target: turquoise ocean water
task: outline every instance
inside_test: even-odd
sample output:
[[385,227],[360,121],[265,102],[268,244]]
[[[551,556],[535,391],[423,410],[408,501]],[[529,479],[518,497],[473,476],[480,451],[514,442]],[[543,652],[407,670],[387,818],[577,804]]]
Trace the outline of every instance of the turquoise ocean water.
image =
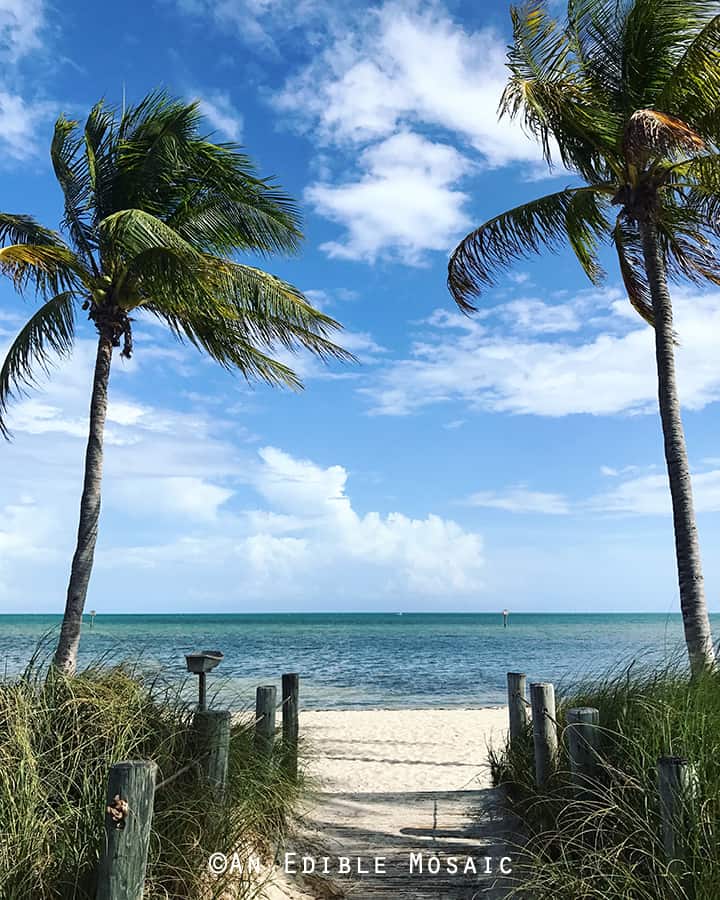
[[[569,683],[636,659],[641,662],[662,661],[682,650],[682,630],[680,616],[644,614],[615,615],[511,614],[507,630],[498,614],[306,614],[218,615],[97,615],[93,631],[86,624],[81,645],[81,664],[101,659],[138,661],[150,671],[162,670],[169,678],[186,679],[183,654],[199,649],[220,649],[226,657],[212,677],[213,685],[235,705],[251,701],[256,685],[277,682],[284,671],[301,673],[303,706],[314,708],[336,708],[486,706],[504,702],[506,671],[525,671],[530,679]],[[9,675],[21,670],[45,634],[48,654],[59,626],[59,616],[0,615],[0,664]],[[720,632],[720,617],[715,616],[714,629]]]

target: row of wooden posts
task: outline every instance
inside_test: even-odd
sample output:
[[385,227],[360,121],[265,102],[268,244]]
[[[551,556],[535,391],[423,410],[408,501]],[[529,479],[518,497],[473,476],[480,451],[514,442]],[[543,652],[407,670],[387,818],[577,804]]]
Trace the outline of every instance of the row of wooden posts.
[[[550,683],[530,683],[530,703],[526,697],[526,674],[509,672],[507,678],[509,717],[509,735],[511,744],[522,739],[529,727],[528,708],[531,712],[536,782],[539,787],[545,786],[557,769],[559,745],[554,686]],[[600,711],[592,706],[567,709],[565,735],[572,779],[578,792],[585,790],[599,775],[602,768]],[[657,778],[663,833],[663,844],[668,860],[677,860],[682,854],[681,847],[683,835],[683,812],[688,795],[690,778],[687,760],[674,756],[664,756],[657,759]]]
[[[148,760],[119,762],[111,766],[108,778],[104,849],[99,861],[96,900],[142,900],[144,887],[155,794],[169,783],[194,768],[216,797],[221,797],[226,789],[230,746],[231,714],[229,710],[198,709],[194,715],[193,726],[197,754],[195,762],[157,783],[157,763]],[[283,763],[291,777],[297,778],[299,725],[299,676],[294,673],[282,674],[282,700],[278,705],[276,685],[260,686],[256,689],[254,739],[255,751],[270,758],[273,754],[276,732],[276,711],[280,707],[282,717]]]

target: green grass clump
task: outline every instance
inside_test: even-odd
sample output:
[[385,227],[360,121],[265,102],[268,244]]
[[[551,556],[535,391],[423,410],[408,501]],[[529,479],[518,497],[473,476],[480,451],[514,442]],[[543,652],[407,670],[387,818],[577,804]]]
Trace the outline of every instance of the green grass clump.
[[[681,666],[670,665],[659,671],[629,669],[559,694],[557,718],[561,737],[558,769],[552,781],[541,790],[535,786],[531,729],[516,745],[491,754],[494,782],[505,785],[511,808],[518,815],[527,840],[514,871],[519,880],[516,896],[562,900],[589,898],[633,900],[718,900],[720,896],[720,673],[714,671],[692,680]],[[683,812],[683,857],[669,864],[664,855],[656,769],[658,757],[669,755],[686,757],[692,769]],[[566,745],[563,736],[566,710],[580,705],[599,708],[602,744],[599,776],[579,794],[571,783]]]
[[[103,845],[107,775],[111,763],[128,759],[153,759],[159,767],[158,783],[172,776],[193,761],[192,709],[181,697],[179,691],[157,679],[148,684],[131,669],[120,667],[93,667],[70,679],[32,667],[19,679],[0,681],[0,897],[4,900],[95,900],[95,869]],[[211,877],[208,872],[208,856],[215,851],[247,857],[258,853],[270,860],[302,788],[285,775],[280,754],[270,762],[253,754],[251,715],[232,726],[228,791],[221,802],[214,801],[194,767],[156,792],[145,900],[211,900],[226,896],[249,898],[256,895],[257,883],[251,884],[248,873]]]

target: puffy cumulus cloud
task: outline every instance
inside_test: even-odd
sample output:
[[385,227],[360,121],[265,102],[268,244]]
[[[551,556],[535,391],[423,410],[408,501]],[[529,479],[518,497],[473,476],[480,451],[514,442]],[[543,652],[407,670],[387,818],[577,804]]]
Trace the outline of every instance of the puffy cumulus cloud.
[[[294,517],[295,527],[301,534],[314,533],[315,541],[308,545],[309,552],[323,552],[341,572],[350,563],[379,568],[388,585],[397,589],[440,596],[479,589],[483,564],[482,542],[479,535],[466,532],[454,522],[432,515],[424,519],[413,519],[396,512],[385,515],[373,511],[361,517],[353,508],[346,491],[347,471],[339,465],[323,468],[308,460],[299,460],[276,448],[268,447],[260,451],[261,465],[254,481],[256,488],[278,513]],[[284,517],[280,522],[281,529],[287,532],[288,520]]]
[[462,178],[476,171],[520,162],[531,178],[546,170],[538,146],[527,138],[516,123],[498,119],[497,108],[507,76],[505,39],[491,29],[470,30],[454,20],[440,2],[389,2],[345,13],[348,21],[327,31],[323,48],[301,72],[291,77],[274,99],[275,107],[312,135],[314,140],[352,153],[354,168],[350,175],[330,171],[306,189],[305,198],[318,213],[344,228],[344,235],[321,246],[329,256],[371,262],[383,256],[416,266],[428,251],[447,252],[472,223],[464,211],[470,196],[462,189]]
[[482,539],[478,534],[466,531],[456,523],[432,514],[419,520],[397,512],[357,514],[346,492],[348,473],[341,465],[323,467],[274,447],[261,448],[256,466],[250,468],[252,485],[270,509],[242,510],[221,517],[222,533],[214,537],[206,535],[197,543],[189,544],[186,536],[157,546],[127,547],[118,556],[147,568],[187,564],[196,567],[204,556],[214,565],[222,564],[225,573],[234,572],[237,582],[233,589],[255,599],[271,584],[275,602],[297,596],[312,604],[319,589],[350,602],[375,604],[387,601],[388,595],[404,601],[425,597],[431,599],[460,597],[481,590],[484,564]]
[[[226,414],[230,392],[221,408],[207,407],[202,400],[185,400],[183,410],[159,406],[140,399],[141,388],[163,363],[139,352],[131,365],[116,365],[111,377],[102,518],[92,590],[106,609],[175,609],[267,607],[310,608],[386,607],[388,602],[412,605],[472,597],[481,589],[484,566],[482,537],[432,513],[417,519],[396,511],[358,513],[347,491],[348,471],[341,465],[321,465],[272,446],[252,450],[244,432]],[[0,587],[8,608],[24,608],[31,593],[35,610],[60,609],[76,530],[94,342],[79,340],[74,356],[58,369],[39,395],[17,401],[9,418],[16,440],[3,449],[5,467],[14,475],[0,483],[0,557]]]
[[[507,328],[507,316],[512,313],[512,304],[500,306],[478,321],[439,311],[428,324],[430,334],[414,344],[410,357],[399,360],[380,373],[374,385],[363,389],[372,402],[374,414],[407,415],[432,404],[454,402],[481,410],[548,416],[562,416],[581,413],[600,415],[653,412],[656,408],[657,383],[652,330],[636,317],[626,300],[620,300],[616,291],[582,295],[579,305],[586,312],[589,298],[595,311],[581,333],[576,332],[573,311],[579,307],[571,300],[565,310],[533,300],[531,319],[542,327]],[[675,290],[676,329],[681,341],[676,353],[681,400],[686,408],[699,409],[720,398],[720,373],[715,363],[716,336],[720,327],[720,293]],[[543,338],[542,332],[549,333],[548,322],[554,332],[572,332],[566,337]]]
[[299,74],[290,79],[275,101],[280,110],[296,114],[300,122],[329,143],[354,143],[385,138],[409,125],[441,128],[472,145],[490,167],[517,161],[537,163],[541,155],[536,145],[527,139],[518,126],[505,120],[498,121],[497,108],[506,80],[506,40],[491,29],[470,30],[453,20],[441,3],[387,2],[378,7],[357,11],[351,26],[336,30],[326,48]]
[[433,142],[412,132],[401,132],[363,151],[358,159],[362,174],[356,179],[341,183],[316,183],[306,190],[305,197],[319,213],[343,226],[347,233],[344,240],[326,242],[320,247],[332,257],[373,261],[380,255],[394,256],[407,263],[417,264],[426,250],[447,250],[454,238],[463,230],[469,228],[470,222],[464,210],[466,195],[455,187],[471,165],[459,152],[449,145]]

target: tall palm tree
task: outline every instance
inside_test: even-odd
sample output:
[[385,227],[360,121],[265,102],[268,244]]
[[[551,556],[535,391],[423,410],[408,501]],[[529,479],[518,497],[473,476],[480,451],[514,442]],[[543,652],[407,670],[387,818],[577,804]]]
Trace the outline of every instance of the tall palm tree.
[[720,284],[720,264],[716,242],[720,232],[720,21],[717,0],[569,0],[566,19],[554,20],[542,2],[511,11],[515,38],[508,54],[509,80],[500,103],[500,114],[520,118],[526,130],[540,141],[548,164],[555,154],[582,183],[501,213],[465,237],[450,258],[448,284],[455,301],[467,312],[475,310],[473,299],[516,260],[568,242],[590,280],[596,284],[605,276],[596,256],[602,242],[614,247],[630,303],[654,329],[660,412],[672,502],[680,596],[686,642],[694,672],[715,663],[705,596],[689,469],[675,375],[673,317],[669,279]]
[[351,358],[328,338],[340,325],[312,307],[296,288],[256,267],[238,263],[231,257],[245,251],[264,255],[297,249],[301,236],[295,205],[276,185],[257,176],[250,161],[235,144],[215,143],[202,135],[199,107],[156,92],[121,113],[98,102],[82,126],[61,116],[56,124],[50,152],[54,171],[64,196],[63,236],[24,215],[0,214],[0,271],[10,277],[19,291],[30,289],[42,303],[12,343],[0,371],[0,432],[9,437],[6,415],[10,395],[32,382],[36,369],[46,370],[52,356],[69,354],[74,341],[79,310],[84,310],[98,335],[78,536],[70,576],[65,612],[54,663],[66,673],[74,672],[99,523],[104,432],[109,377],[114,348],[127,358],[133,350],[133,311],[140,310],[166,324],[176,338],[189,341],[224,367],[273,385],[300,386],[294,371],[272,357],[273,347],[304,348],[321,357]]

